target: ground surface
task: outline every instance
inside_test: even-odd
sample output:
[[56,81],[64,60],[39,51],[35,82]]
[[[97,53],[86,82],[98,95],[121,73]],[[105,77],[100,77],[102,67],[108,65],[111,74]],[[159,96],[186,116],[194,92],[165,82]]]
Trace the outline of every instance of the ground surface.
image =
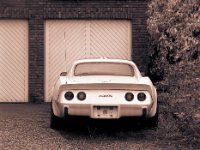
[[[176,149],[199,149],[200,147],[197,143],[195,144],[192,140],[188,141],[188,137],[182,134],[182,132],[177,128],[177,124],[175,120],[166,109],[166,104],[163,98],[160,102],[160,123],[159,127],[155,130],[151,129],[140,128],[139,125],[135,126],[133,122],[133,125],[129,125],[129,121],[109,122],[104,123],[100,122],[93,122],[92,120],[88,120],[84,123],[76,122],[76,125],[71,125],[68,127],[61,130],[54,130],[49,127],[50,117],[50,104],[0,104],[0,150],[11,149],[15,150],[20,149],[49,149],[47,150],[64,149],[66,150],[71,149],[75,150],[78,149],[85,149],[83,150],[92,149],[103,149],[101,150],[110,149],[118,150],[125,149],[132,149],[136,150],[149,149],[155,150],[156,149],[167,149],[171,150]],[[162,97],[162,93],[158,95]]]

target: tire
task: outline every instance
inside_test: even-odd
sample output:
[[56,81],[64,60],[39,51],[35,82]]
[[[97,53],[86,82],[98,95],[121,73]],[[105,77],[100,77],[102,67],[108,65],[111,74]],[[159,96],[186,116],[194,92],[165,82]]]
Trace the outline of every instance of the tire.
[[145,124],[146,127],[151,128],[157,128],[158,126],[158,118],[159,120],[158,114],[159,110],[158,112],[158,104],[157,106],[156,113],[154,117],[150,118],[144,118]]
[[158,115],[156,114],[155,116],[151,118],[147,118],[146,123],[147,127],[153,128],[157,128],[158,126]]
[[58,117],[54,115],[53,110],[51,107],[51,114],[50,123],[50,127],[53,129],[61,129],[63,125],[63,119]]

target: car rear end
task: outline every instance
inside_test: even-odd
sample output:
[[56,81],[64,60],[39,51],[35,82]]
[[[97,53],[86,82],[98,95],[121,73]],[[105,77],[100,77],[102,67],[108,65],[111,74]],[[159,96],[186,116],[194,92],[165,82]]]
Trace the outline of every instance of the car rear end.
[[70,116],[87,116],[91,118],[98,119],[117,119],[122,117],[141,116],[150,117],[150,112],[152,108],[155,103],[155,99],[152,97],[152,93],[150,88],[148,85],[124,84],[84,84],[78,85],[68,85],[60,87],[60,93],[57,100],[55,102],[57,109],[57,114],[59,117]]

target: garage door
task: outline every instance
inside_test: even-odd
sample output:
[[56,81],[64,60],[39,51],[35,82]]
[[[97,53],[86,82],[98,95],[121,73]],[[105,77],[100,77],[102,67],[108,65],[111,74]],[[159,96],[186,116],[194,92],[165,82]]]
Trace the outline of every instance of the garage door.
[[28,67],[27,69],[28,63],[28,22],[23,20],[24,21],[18,20],[0,20],[0,102],[24,102],[28,100]]
[[57,20],[50,20],[46,22],[46,34],[45,32],[46,41],[45,45],[46,47],[46,51],[45,58],[46,56],[45,86],[45,98],[48,102],[50,99],[51,91],[54,84],[59,74],[63,71],[68,71],[74,61],[78,59],[85,58],[112,58],[131,59],[131,22],[129,21],[111,20],[113,21],[103,20],[95,20],[91,21],[77,20],[69,20],[65,21]]

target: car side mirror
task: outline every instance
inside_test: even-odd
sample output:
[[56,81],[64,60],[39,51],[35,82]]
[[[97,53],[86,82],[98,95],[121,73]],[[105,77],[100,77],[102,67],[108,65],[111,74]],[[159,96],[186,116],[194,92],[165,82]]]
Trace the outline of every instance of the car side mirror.
[[67,72],[63,72],[59,75],[62,76],[67,76]]

